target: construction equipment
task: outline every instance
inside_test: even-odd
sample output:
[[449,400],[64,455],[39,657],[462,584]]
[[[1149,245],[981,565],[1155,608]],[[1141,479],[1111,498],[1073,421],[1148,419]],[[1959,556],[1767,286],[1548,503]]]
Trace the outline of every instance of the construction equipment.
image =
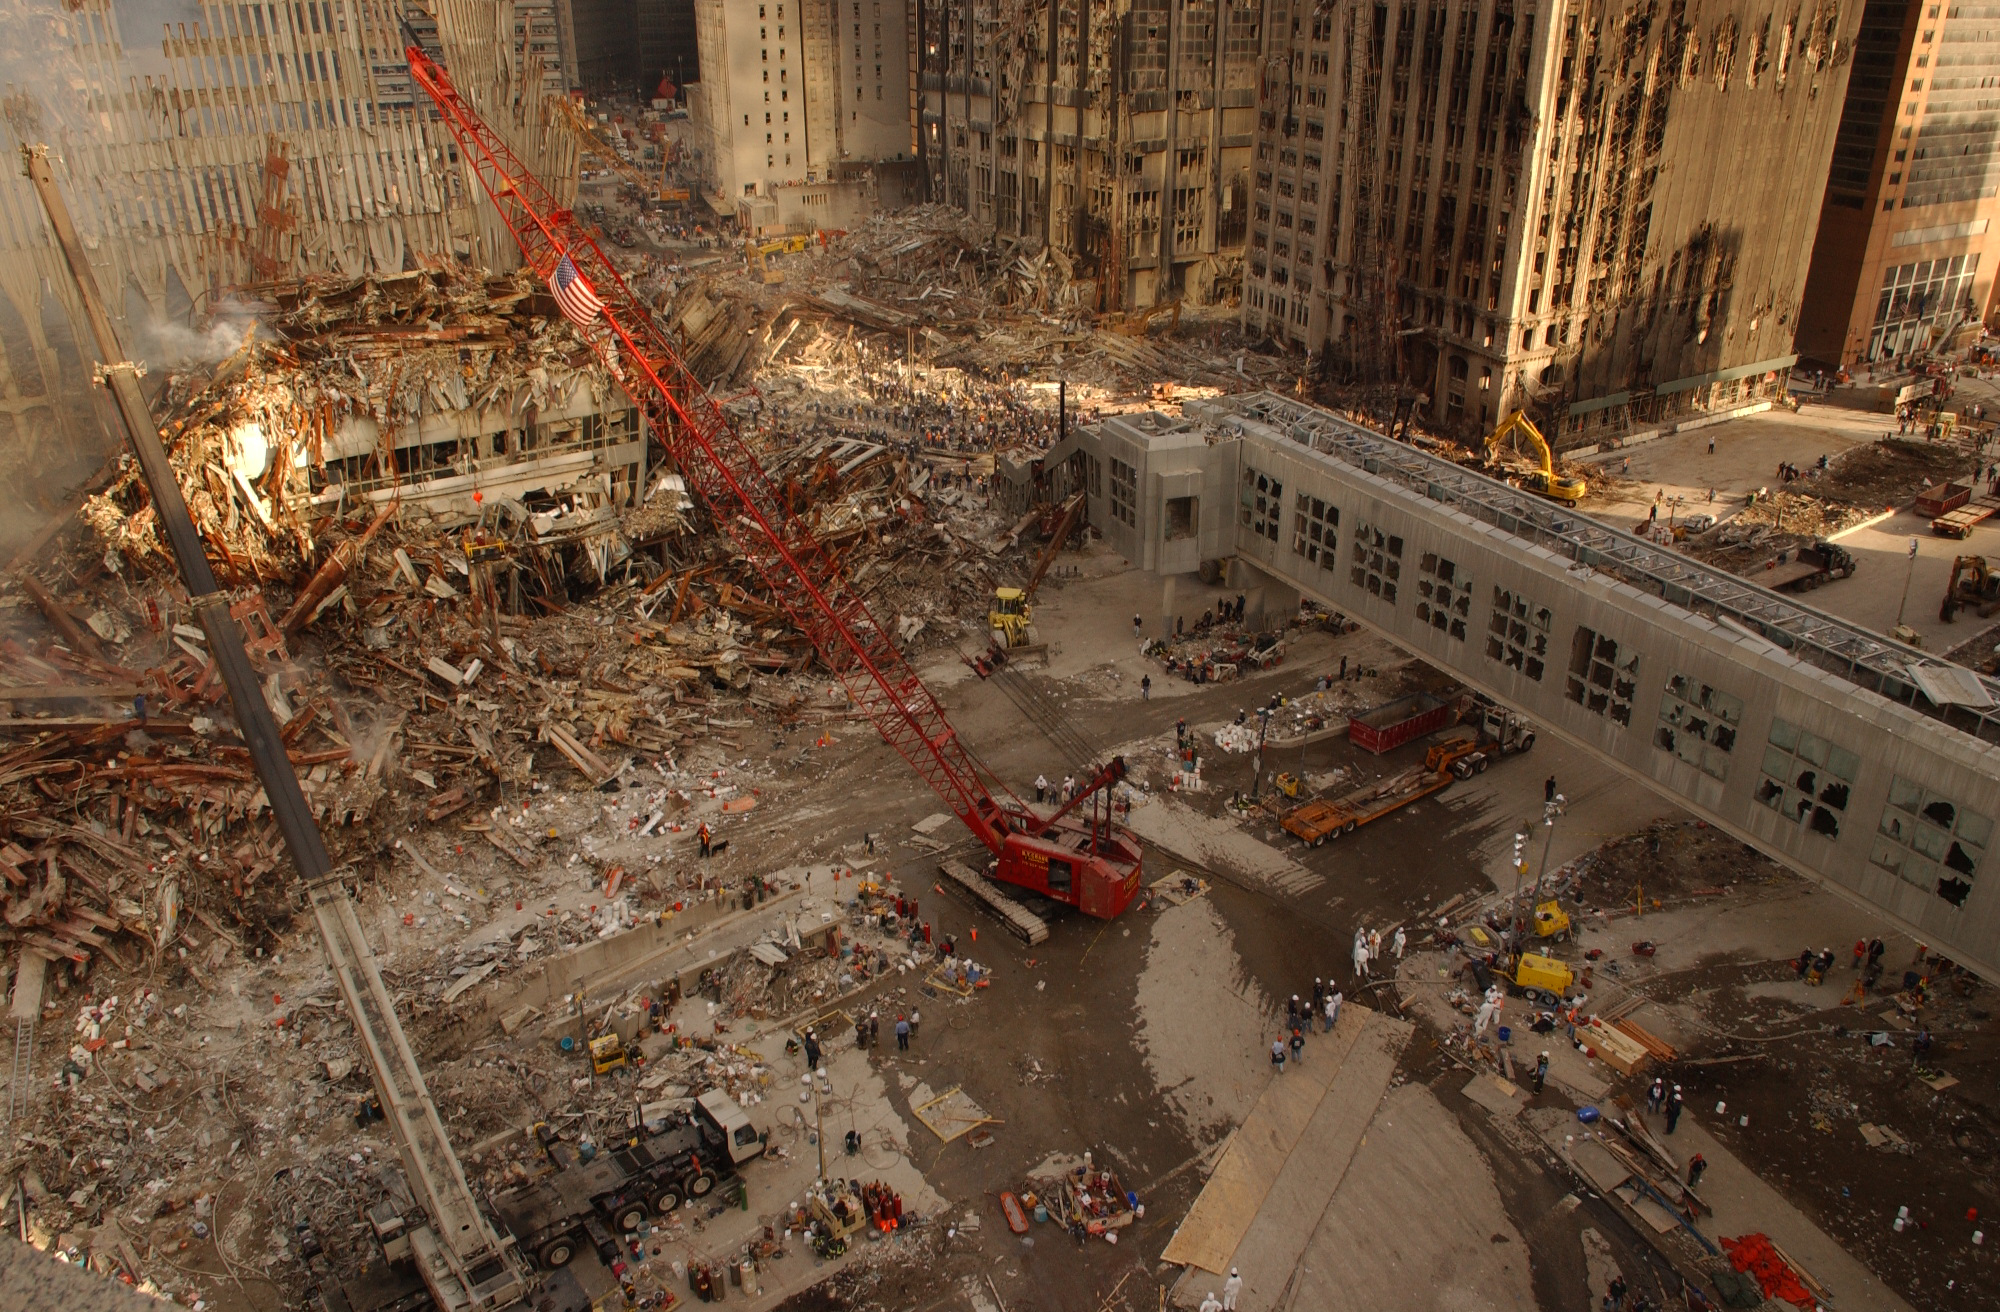
[[1575,974],[1567,964],[1549,957],[1525,952],[1518,957],[1513,975],[1509,981],[1512,988],[1530,1001],[1548,1007],[1559,1007],[1570,996],[1575,983]]
[[574,129],[581,146],[603,162],[647,199],[663,203],[686,204],[691,196],[686,188],[666,188],[662,177],[656,177],[642,170],[611,142],[604,138],[584,107],[570,96],[547,96],[548,104]]
[[[1509,481],[1527,490],[1573,507],[1587,494],[1588,486],[1583,480],[1558,474],[1555,469],[1553,454],[1544,436],[1523,410],[1516,410],[1506,417],[1485,440],[1485,450],[1489,467],[1504,471]],[[1501,460],[1501,451],[1508,438],[1517,434],[1525,438],[1533,466],[1523,472]]]
[[534,1134],[550,1167],[545,1175],[494,1197],[494,1207],[524,1250],[545,1270],[567,1265],[585,1245],[596,1249],[608,1267],[617,1260],[618,1237],[642,1229],[654,1214],[666,1218],[686,1202],[709,1197],[717,1187],[734,1179],[741,1165],[764,1153],[767,1137],[755,1129],[734,1099],[712,1090],[681,1111],[658,1103],[636,1110],[624,1143],[584,1160],[545,1124],[535,1126]]
[[773,285],[784,282],[783,274],[767,266],[766,257],[773,254],[802,252],[808,247],[810,239],[804,235],[794,235],[762,242],[746,239],[744,249],[746,265],[753,276],[766,285]]
[[671,340],[560,199],[550,192],[456,89],[443,69],[416,45],[405,50],[413,76],[437,105],[467,167],[518,241],[526,266],[546,282],[564,260],[589,284],[599,304],[580,325],[581,333],[640,408],[654,437],[705,504],[715,527],[762,581],[771,601],[804,636],[861,712],[991,853],[994,879],[1035,889],[1095,917],[1109,918],[1121,913],[1140,889],[1142,854],[1137,840],[1113,819],[1112,788],[1124,777],[1124,761],[1114,756],[1069,804],[1048,818],[1039,817],[974,758],[929,690],[829,552],[818,542],[718,405],[682,362]]
[[1473,712],[1474,733],[1449,738],[1432,746],[1426,753],[1426,768],[1434,771],[1448,770],[1461,781],[1484,771],[1493,760],[1532,749],[1536,738],[1533,726],[1515,712],[1480,697]]
[[1300,797],[1303,790],[1302,782],[1297,776],[1289,772],[1281,772],[1274,777],[1273,784],[1278,793],[1289,798],[1296,799]]
[[1335,800],[1309,802],[1283,817],[1281,826],[1313,848],[1322,845],[1328,838],[1340,836],[1449,785],[1454,778],[1450,772],[1413,768]]
[[1011,658],[1043,651],[1032,622],[1032,599],[1054,560],[1081,518],[1085,502],[1084,494],[1079,491],[1070,497],[1061,508],[1050,540],[1038,559],[1024,588],[1000,587],[995,589],[994,602],[988,616],[992,645],[1007,650]]
[[588,1045],[593,1071],[600,1076],[611,1071],[628,1065],[628,1054],[619,1036],[615,1033],[607,1033],[591,1040]]
[[1859,564],[1851,553],[1836,544],[1821,539],[1792,551],[1788,560],[1781,557],[1767,566],[1761,575],[1752,576],[1754,581],[1774,590],[1801,592],[1813,589],[1827,582],[1852,576]]
[[426,1085],[346,886],[335,872],[249,655],[227,594],[220,590],[139,384],[140,369],[126,355],[104,306],[90,265],[50,167],[45,146],[23,146],[26,168],[75,284],[102,362],[98,377],[110,392],[146,482],[155,512],[229,698],[235,720],[281,836],[299,874],[298,891],[309,901],[330,965],[365,1056],[419,1216],[384,1211],[376,1229],[386,1252],[406,1256],[434,1305],[449,1312],[485,1312],[519,1303],[529,1294],[525,1268],[479,1206]]
[[1955,556],[1940,613],[1940,621],[1952,623],[1960,609],[1973,608],[1984,619],[2000,610],[2000,576],[1990,572],[1984,556]]
[[1164,313],[1170,313],[1169,331],[1177,330],[1179,324],[1182,305],[1181,298],[1177,297],[1170,301],[1158,303],[1143,311],[1127,312],[1120,321],[1110,324],[1111,331],[1126,336],[1145,336],[1153,320]]
[[1537,937],[1561,939],[1570,935],[1572,927],[1571,919],[1558,900],[1552,899],[1536,905],[1534,913],[1534,926]]

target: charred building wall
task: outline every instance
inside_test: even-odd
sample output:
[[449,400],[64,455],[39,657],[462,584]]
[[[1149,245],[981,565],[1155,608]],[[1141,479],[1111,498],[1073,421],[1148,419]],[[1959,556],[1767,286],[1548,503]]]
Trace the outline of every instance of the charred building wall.
[[1560,446],[1696,412],[1727,410],[1781,393],[1791,363],[1810,248],[1861,6],[1851,0],[1736,0],[1703,6],[1682,0],[1586,0],[1568,5],[1496,0],[1467,5],[1411,0],[1313,5],[1272,0],[1269,25],[1291,43],[1264,82],[1243,307],[1245,324],[1319,354],[1336,379],[1404,385],[1430,422],[1470,438],[1525,407]]
[[1261,0],[915,0],[918,31],[918,138],[932,199],[957,205],[1032,250],[1048,249],[1095,286],[1090,298],[1100,310],[1141,309],[1186,296],[1205,302],[1234,296],[1243,240],[1259,66],[1267,37]]

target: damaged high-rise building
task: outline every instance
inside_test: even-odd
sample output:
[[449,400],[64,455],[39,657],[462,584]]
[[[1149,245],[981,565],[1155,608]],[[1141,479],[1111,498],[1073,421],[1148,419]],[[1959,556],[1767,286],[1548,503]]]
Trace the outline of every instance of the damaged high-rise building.
[[1696,411],[1720,412],[1780,395],[1791,365],[1810,248],[1861,9],[1859,0],[1577,0],[1562,4],[1524,0],[1270,0],[1273,58],[1263,77],[1243,306],[1244,325],[1319,355],[1336,381],[1397,383],[1433,424],[1470,437],[1523,407],[1562,445]]
[[[574,192],[576,142],[546,101],[567,91],[560,28],[553,3],[441,0],[425,8],[379,0],[285,4],[206,0],[186,6],[199,19],[144,34],[122,30],[113,0],[68,0],[15,27],[35,39],[8,52],[4,114],[12,141],[48,143],[130,350],[156,364],[228,341],[192,342],[186,331],[247,287],[315,275],[383,275],[444,262],[507,270],[519,263],[516,243],[465,173],[403,55],[412,37],[431,48],[486,117],[562,196]],[[33,194],[17,168],[0,175],[0,471],[16,494],[2,537],[16,539],[97,469],[114,448],[94,409],[90,353],[76,330],[74,296]]]
[[2000,235],[2000,117],[1994,113],[1996,78],[1986,71],[2000,61],[2000,7],[1903,0],[1869,0],[1864,10],[1813,253],[1798,350],[1809,360],[1836,366],[1890,360],[1961,346],[1983,328],[1992,297]]
[[960,207],[1031,249],[1048,249],[1090,284],[1095,309],[1138,309],[1186,296],[1203,301],[1234,295],[1243,247],[1260,62],[1266,44],[1263,0],[913,0],[918,31],[919,143],[931,197]]

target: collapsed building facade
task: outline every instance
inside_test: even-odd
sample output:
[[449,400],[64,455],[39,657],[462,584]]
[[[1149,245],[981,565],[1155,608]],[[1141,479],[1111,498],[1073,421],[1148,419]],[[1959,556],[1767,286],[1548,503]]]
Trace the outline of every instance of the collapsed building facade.
[[1698,8],[1679,1],[1552,6],[1492,0],[1469,6],[1423,0],[1315,5],[1272,0],[1272,39],[1290,50],[1263,83],[1243,310],[1245,326],[1319,355],[1338,381],[1400,384],[1432,425],[1469,437],[1525,407],[1561,446],[1695,412],[1724,412],[1782,395],[1793,354],[1818,199],[1824,187],[1861,5],[1777,6],[1744,0]]
[[[323,275],[352,279],[450,262],[506,270],[518,262],[514,241],[457,166],[455,150],[411,80],[403,53],[412,37],[442,55],[462,88],[541,176],[574,192],[576,139],[546,101],[565,89],[552,7],[441,0],[432,14],[395,4],[278,6],[209,0],[199,24],[173,26],[155,50],[121,29],[111,0],[82,0],[38,16],[37,42],[17,50],[4,112],[14,142],[47,141],[64,184],[80,199],[81,221],[126,340],[153,362],[229,351],[244,326],[196,342],[185,326],[223,312],[234,289]],[[114,447],[92,407],[91,365],[72,328],[74,297],[26,180],[7,169],[0,194],[0,466],[36,520],[102,467]],[[35,526],[22,521],[6,527],[17,540]]]
[[1263,0],[1121,0],[1095,5],[1085,0],[966,0],[960,3],[918,2],[918,144],[932,199],[954,204],[1030,249],[1048,249],[1093,284],[1099,310],[1143,309],[1188,295],[1201,303],[1233,295],[1243,246],[1258,85],[1266,35]]

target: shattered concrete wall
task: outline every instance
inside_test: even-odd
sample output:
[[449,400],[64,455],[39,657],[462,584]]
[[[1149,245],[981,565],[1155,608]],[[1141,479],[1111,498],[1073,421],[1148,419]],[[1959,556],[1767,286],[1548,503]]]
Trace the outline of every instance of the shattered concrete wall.
[[1186,295],[1204,303],[1233,295],[1242,247],[1258,73],[1264,38],[1264,0],[926,0],[918,6],[920,65],[919,147],[934,199],[957,205],[1031,249],[1048,248],[1096,285],[1092,298],[1098,310],[1141,309]]
[[[154,365],[232,348],[242,329],[205,339],[187,329],[225,308],[231,287],[323,273],[352,277],[454,260],[504,269],[519,262],[514,240],[454,161],[456,152],[402,56],[411,30],[442,59],[461,90],[559,195],[574,196],[575,140],[543,101],[564,85],[551,5],[480,0],[440,0],[435,17],[382,0],[283,6],[200,0],[201,22],[168,28],[157,51],[128,48],[112,0],[52,0],[15,15],[7,52],[5,116],[13,140],[47,142],[129,350]],[[115,448],[96,410],[73,292],[26,180],[10,168],[0,174],[0,471],[20,491],[0,542],[20,540]]]
[[1404,380],[1433,424],[1471,436],[1525,405],[1560,443],[1701,409],[1724,409],[1779,392],[1790,363],[1812,233],[1862,6],[1836,0],[1590,0],[1567,8],[1498,0],[1467,6],[1426,0],[1322,6],[1273,0],[1270,26],[1291,32],[1291,46],[1264,83],[1244,324],[1324,355],[1330,372],[1354,381]]

